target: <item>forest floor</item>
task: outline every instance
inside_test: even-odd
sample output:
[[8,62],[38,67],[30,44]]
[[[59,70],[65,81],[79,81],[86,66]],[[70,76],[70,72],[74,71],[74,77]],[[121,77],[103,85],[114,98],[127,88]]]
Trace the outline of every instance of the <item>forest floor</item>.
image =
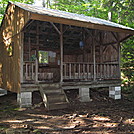
[[19,108],[16,104],[16,94],[10,93],[7,95],[0,97],[0,134],[130,134],[134,134],[134,101],[127,99],[126,95],[123,95],[122,100],[113,100],[108,97],[108,91],[103,89],[101,90],[91,90],[91,95],[92,101],[87,103],[79,102],[78,97],[78,90],[65,91],[70,101],[70,105],[68,109],[49,111],[46,110],[41,102],[41,98],[39,92],[33,92],[33,102],[34,106],[31,108]]

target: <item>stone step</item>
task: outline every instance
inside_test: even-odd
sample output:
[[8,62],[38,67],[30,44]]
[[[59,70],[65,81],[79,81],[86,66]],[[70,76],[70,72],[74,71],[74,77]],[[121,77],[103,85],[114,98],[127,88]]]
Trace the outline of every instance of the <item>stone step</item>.
[[49,103],[63,102],[66,102],[66,98],[64,94],[54,93],[52,94],[46,94],[48,102]]
[[49,110],[63,109],[67,108],[69,104],[68,102],[61,102],[57,103],[53,103],[49,104]]

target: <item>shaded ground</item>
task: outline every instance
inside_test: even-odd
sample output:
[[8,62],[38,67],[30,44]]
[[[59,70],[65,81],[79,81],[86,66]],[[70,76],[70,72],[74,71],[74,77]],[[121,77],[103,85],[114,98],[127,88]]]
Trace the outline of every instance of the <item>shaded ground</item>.
[[41,98],[39,92],[34,92],[33,96],[33,100],[34,106],[31,108],[24,109],[26,108],[20,109],[16,104],[16,94],[9,93],[8,95],[0,97],[0,134],[54,134],[52,133],[59,134],[114,134],[129,134],[127,133],[134,134],[134,103],[128,100],[123,97],[122,100],[117,100],[109,99],[107,91],[103,90],[103,91],[99,90],[99,93],[97,90],[91,91],[91,95],[92,101],[88,103],[83,103],[79,102],[77,90],[66,91],[68,98],[69,96],[70,105],[68,109],[52,111],[47,111],[41,103]]

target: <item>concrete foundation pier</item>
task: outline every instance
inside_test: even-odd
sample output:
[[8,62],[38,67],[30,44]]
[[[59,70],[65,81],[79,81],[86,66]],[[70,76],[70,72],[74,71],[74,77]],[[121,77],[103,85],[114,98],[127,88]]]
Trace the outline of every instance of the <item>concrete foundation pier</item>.
[[0,96],[6,95],[7,94],[7,90],[0,88]]
[[117,99],[121,99],[121,87],[119,86],[117,87],[109,87],[109,97],[112,98],[116,100]]
[[32,105],[32,92],[21,92],[17,94],[17,101],[21,108],[22,107],[31,107]]
[[79,98],[81,99],[78,99],[82,102],[89,102],[90,100],[90,91],[89,93],[90,89],[88,88],[79,88]]

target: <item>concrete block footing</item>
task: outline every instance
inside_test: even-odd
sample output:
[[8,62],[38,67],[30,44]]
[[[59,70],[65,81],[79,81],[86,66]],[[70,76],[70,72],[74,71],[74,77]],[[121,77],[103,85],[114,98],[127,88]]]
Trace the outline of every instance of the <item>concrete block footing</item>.
[[109,87],[109,97],[112,98],[116,100],[117,99],[121,99],[121,87],[119,86],[117,87]]
[[88,88],[79,88],[79,100],[82,102],[87,102],[91,101],[90,98],[90,92],[89,94],[90,89]]
[[0,96],[6,95],[7,94],[7,90],[0,88]]
[[32,92],[21,92],[17,94],[17,101],[21,108],[22,107],[28,107],[32,106]]

